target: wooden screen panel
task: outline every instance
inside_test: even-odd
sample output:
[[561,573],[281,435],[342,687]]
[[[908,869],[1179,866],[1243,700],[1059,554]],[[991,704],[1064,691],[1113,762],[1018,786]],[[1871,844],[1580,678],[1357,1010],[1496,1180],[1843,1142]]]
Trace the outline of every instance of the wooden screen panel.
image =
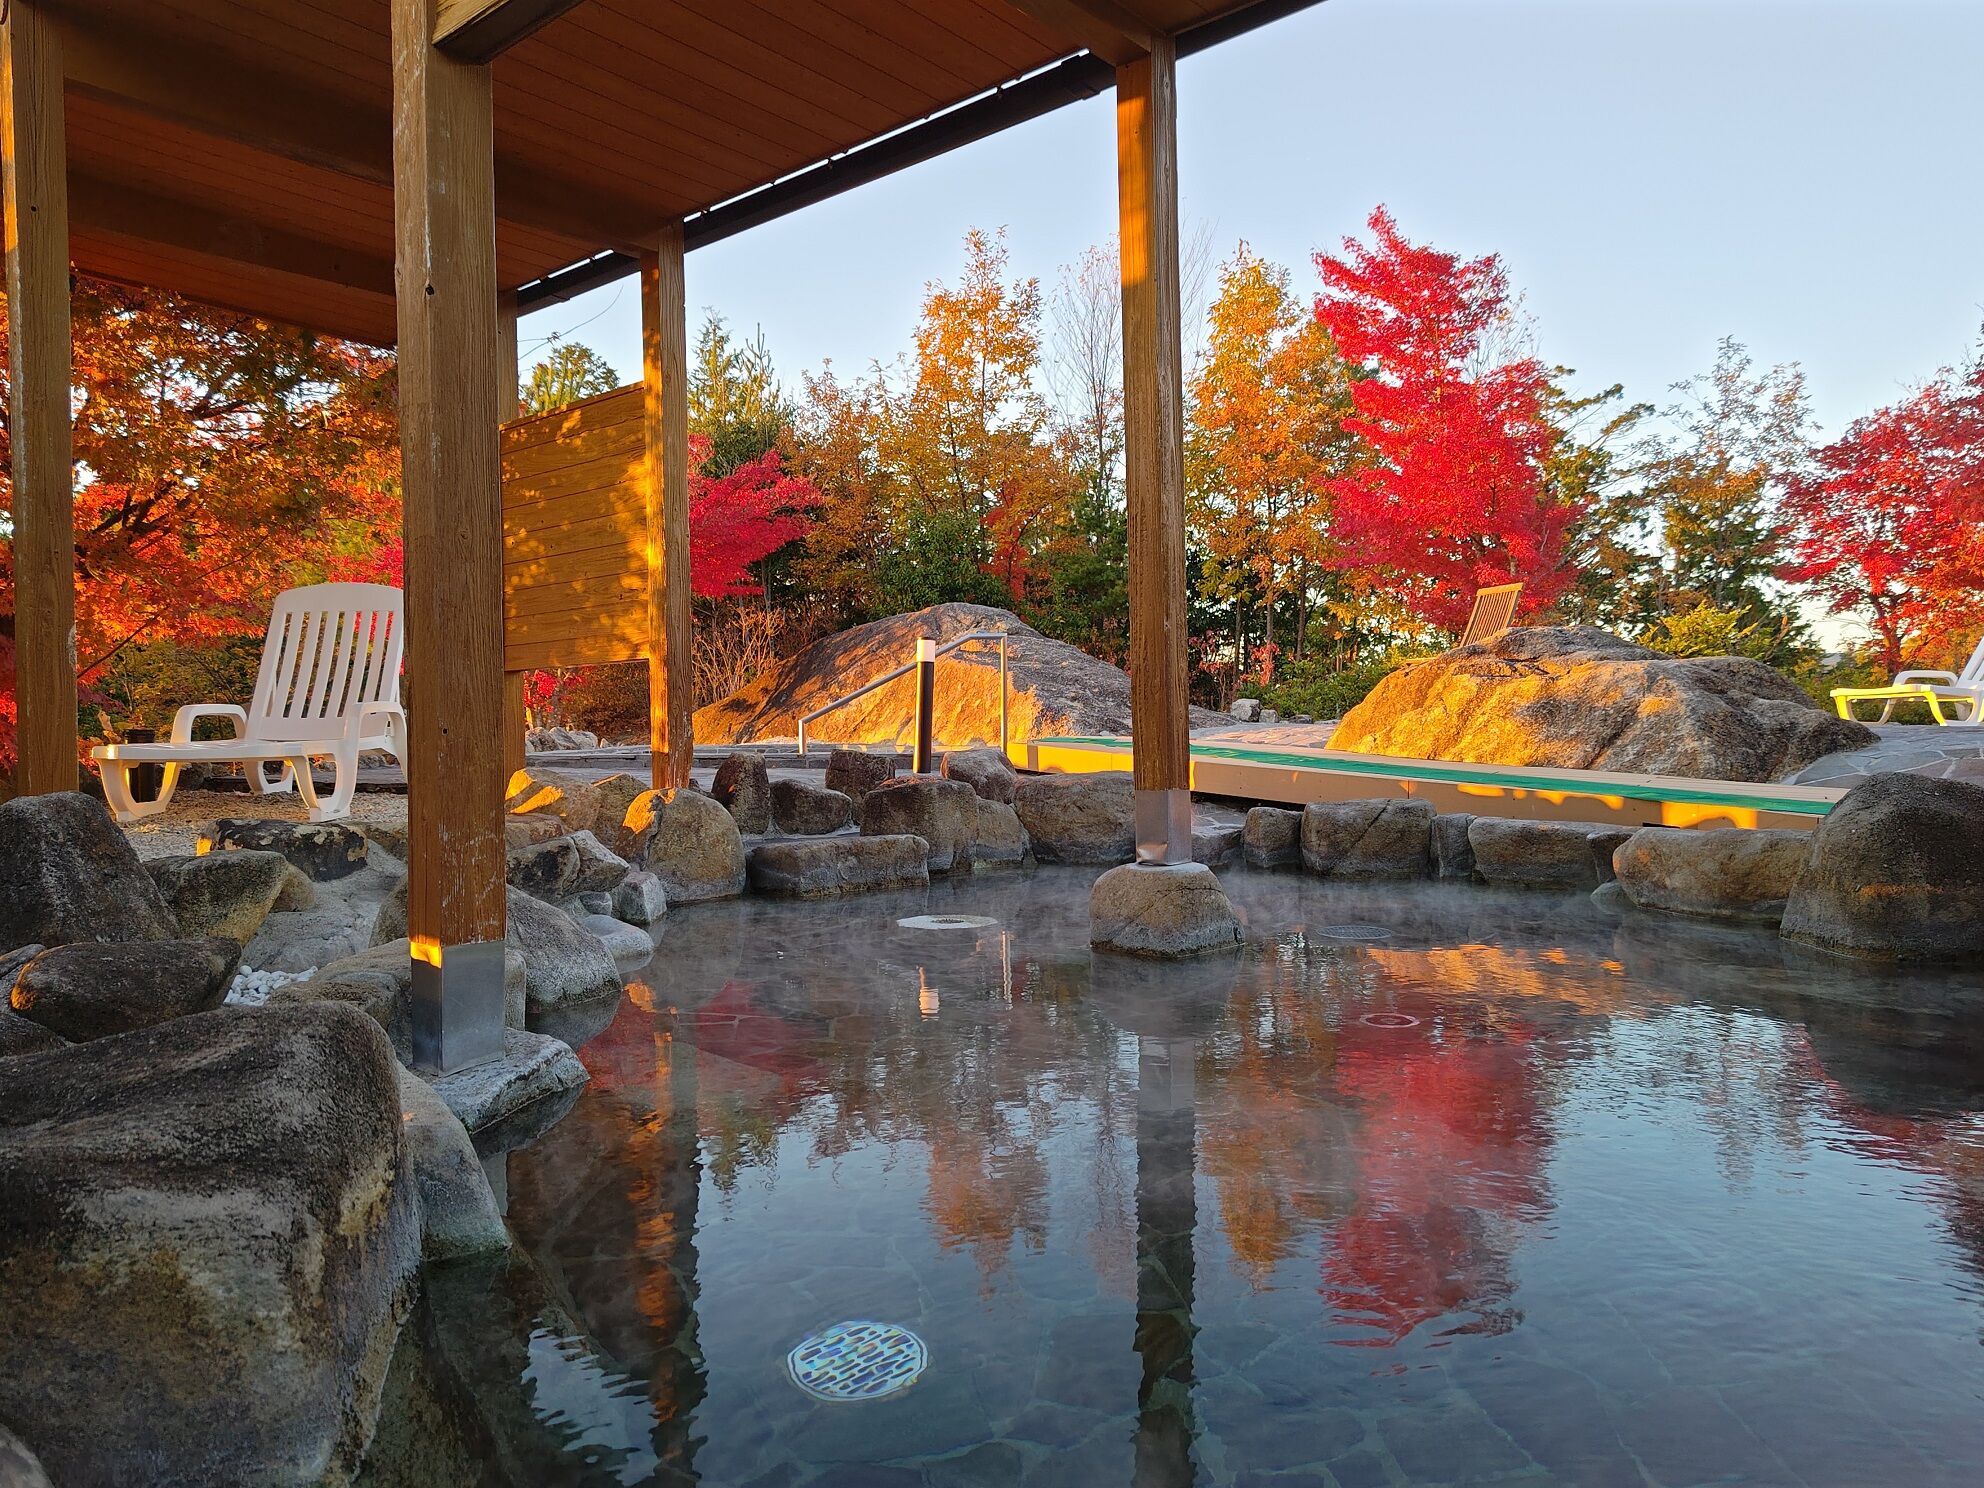
[[503,480],[505,664],[508,671],[638,660],[648,655],[648,537],[645,486],[646,451],[640,385],[634,385],[576,403],[554,413],[512,421],[503,430]]

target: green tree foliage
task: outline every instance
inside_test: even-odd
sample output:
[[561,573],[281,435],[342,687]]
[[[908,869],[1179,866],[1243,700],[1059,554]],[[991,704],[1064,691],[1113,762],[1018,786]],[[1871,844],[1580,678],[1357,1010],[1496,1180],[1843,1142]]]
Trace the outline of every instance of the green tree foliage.
[[1646,501],[1657,516],[1668,591],[1665,608],[1679,614],[1699,604],[1749,617],[1750,622],[1788,623],[1789,595],[1773,581],[1786,553],[1779,508],[1785,489],[1807,469],[1812,425],[1802,371],[1793,363],[1758,371],[1749,352],[1733,338],[1723,339],[1710,371],[1675,385],[1677,401],[1662,413],[1669,431],[1649,441],[1645,452]]
[[773,361],[761,329],[750,343],[734,341],[723,318],[711,312],[704,320],[694,348],[689,390],[690,430],[709,439],[709,454],[702,469],[712,478],[719,478],[780,445],[794,424],[795,409],[778,382]]
[[525,415],[535,415],[556,411],[580,400],[610,391],[622,384],[613,368],[596,352],[579,342],[557,342],[531,369],[520,389],[520,401]]

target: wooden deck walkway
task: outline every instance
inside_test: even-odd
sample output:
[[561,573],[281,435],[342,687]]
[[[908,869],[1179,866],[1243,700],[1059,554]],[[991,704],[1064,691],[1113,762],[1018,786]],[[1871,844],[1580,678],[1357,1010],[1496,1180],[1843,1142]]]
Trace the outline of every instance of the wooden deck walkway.
[[[1844,791],[1818,787],[1719,781],[1625,773],[1484,765],[1336,752],[1320,747],[1234,743],[1196,737],[1191,744],[1191,787],[1194,793],[1293,805],[1396,795],[1430,801],[1440,811],[1630,825],[1810,829],[1842,798]],[[1015,763],[1030,770],[1080,772],[1129,770],[1131,742],[1125,737],[1042,737],[1015,747]]]

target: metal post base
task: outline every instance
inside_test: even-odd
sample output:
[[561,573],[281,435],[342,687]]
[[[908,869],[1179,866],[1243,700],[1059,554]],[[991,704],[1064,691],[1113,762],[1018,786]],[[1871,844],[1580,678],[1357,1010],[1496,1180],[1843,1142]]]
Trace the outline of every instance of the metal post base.
[[1141,864],[1183,864],[1192,862],[1192,807],[1190,791],[1185,789],[1139,790],[1134,796],[1134,820],[1137,862]]
[[504,942],[498,940],[442,947],[440,966],[416,956],[412,967],[412,1049],[415,1068],[426,1072],[447,1074],[503,1056],[505,1031]]

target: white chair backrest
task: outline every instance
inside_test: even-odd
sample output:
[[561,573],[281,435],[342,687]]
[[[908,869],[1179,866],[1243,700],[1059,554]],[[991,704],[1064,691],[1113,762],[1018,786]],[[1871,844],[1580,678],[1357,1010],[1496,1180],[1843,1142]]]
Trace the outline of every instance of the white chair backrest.
[[1513,623],[1517,604],[1523,585],[1518,582],[1478,589],[1470,618],[1458,644],[1464,646],[1487,639]]
[[272,740],[314,739],[341,735],[345,717],[366,702],[398,702],[404,624],[402,591],[391,586],[359,583],[328,583],[284,591],[274,603],[249,716],[248,737]]
[[1981,637],[1977,646],[1959,674],[1959,680],[1966,684],[1984,684],[1984,637]]

